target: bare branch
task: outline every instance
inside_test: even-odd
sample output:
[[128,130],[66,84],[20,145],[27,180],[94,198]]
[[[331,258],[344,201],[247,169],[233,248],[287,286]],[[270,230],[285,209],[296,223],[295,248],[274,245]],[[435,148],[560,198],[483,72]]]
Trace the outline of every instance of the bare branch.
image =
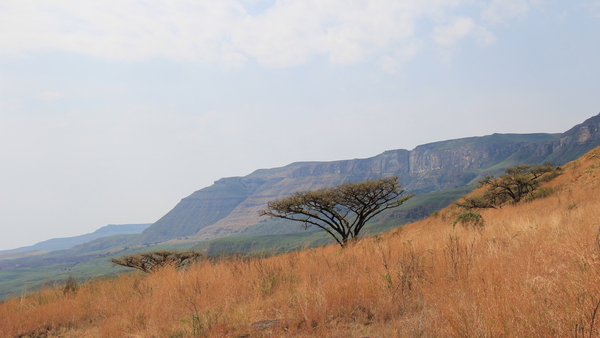
[[137,269],[147,273],[153,272],[161,268],[168,266],[172,266],[176,268],[180,268],[188,265],[204,256],[203,253],[191,251],[181,252],[177,251],[161,250],[157,251],[145,252],[128,255],[118,258],[113,258],[109,260],[113,264]]
[[382,211],[399,206],[413,195],[404,195],[397,177],[391,177],[359,182],[351,182],[342,184],[335,187],[325,188],[314,191],[298,192],[284,198],[269,202],[266,209],[259,212],[259,216],[268,216],[302,222],[305,228],[314,225],[328,232],[341,246],[345,246],[348,241],[356,237],[367,222]]
[[479,181],[479,187],[486,187],[485,191],[482,195],[466,198],[455,204],[467,209],[497,208],[508,202],[513,203],[517,203],[537,189],[543,183],[557,176],[560,172],[560,168],[547,164],[533,166],[529,165],[520,165],[506,169],[504,174],[496,178],[491,175],[485,177]]

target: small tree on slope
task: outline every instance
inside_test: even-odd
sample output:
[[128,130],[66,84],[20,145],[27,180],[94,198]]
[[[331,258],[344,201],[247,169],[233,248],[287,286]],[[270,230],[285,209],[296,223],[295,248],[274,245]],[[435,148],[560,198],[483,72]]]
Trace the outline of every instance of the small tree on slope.
[[142,271],[148,273],[156,271],[161,268],[168,266],[172,266],[176,268],[184,267],[196,261],[204,256],[203,253],[191,251],[184,251],[184,252],[165,250],[158,250],[160,251],[143,252],[110,259],[109,261],[115,265],[119,265],[134,268]]
[[500,207],[506,203],[510,203],[514,204],[519,202],[538,188],[542,184],[557,176],[560,172],[560,168],[547,164],[533,166],[529,165],[520,165],[506,169],[504,174],[495,179],[493,175],[489,175],[480,180],[478,187],[486,187],[483,194],[472,197],[465,198],[456,204],[467,209],[496,208]]
[[413,195],[404,195],[397,177],[381,178],[380,179],[346,183],[333,187],[320,189],[315,191],[297,192],[285,198],[269,202],[267,208],[258,213],[262,216],[268,216],[302,222],[304,228],[316,226],[326,231],[343,247],[351,240],[356,238],[367,222],[384,210],[400,206]]

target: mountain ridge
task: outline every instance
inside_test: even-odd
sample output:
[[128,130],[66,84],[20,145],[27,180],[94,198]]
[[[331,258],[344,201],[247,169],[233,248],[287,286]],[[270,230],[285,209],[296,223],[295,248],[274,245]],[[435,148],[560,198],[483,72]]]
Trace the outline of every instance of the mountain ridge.
[[389,150],[370,158],[319,162],[296,162],[283,167],[257,170],[247,176],[223,178],[183,199],[168,213],[147,229],[135,240],[135,244],[150,244],[172,240],[199,241],[242,233],[246,229],[260,222],[258,212],[269,201],[302,190],[312,190],[349,181],[356,181],[394,175],[398,176],[405,190],[420,194],[465,186],[476,181],[482,174],[497,173],[508,167],[522,163],[533,164],[551,161],[559,165],[574,159],[600,144],[600,113],[560,134],[541,133],[523,134],[496,134],[442,141],[420,145],[411,150],[401,149]]
[[[267,201],[297,190],[309,190],[346,181],[378,177],[382,175],[399,175],[405,189],[419,194],[400,207],[380,217],[367,227],[364,234],[376,234],[423,218],[442,209],[471,190],[481,175],[500,173],[504,168],[523,163],[541,163],[547,160],[558,159],[557,164],[600,143],[600,113],[562,134],[496,134],[437,142],[419,146],[411,151],[403,149],[389,150],[370,158],[323,162],[296,162],[279,168],[259,169],[244,177],[230,177],[219,179],[212,185],[199,190],[184,198],[168,213],[139,235],[119,235],[102,237],[64,250],[0,254],[0,298],[49,281],[59,281],[71,275],[82,278],[112,273],[113,269],[105,260],[109,257],[151,250],[196,248],[216,253],[242,249],[274,249],[281,250],[319,244],[319,232],[306,232],[296,223],[283,223],[273,219],[258,219],[258,212]],[[199,243],[210,238],[218,240]],[[267,238],[262,235],[275,235]]]
[[[50,284],[44,276],[46,287],[34,293],[10,297],[0,303],[0,337],[92,337],[101,334],[112,337],[140,336],[149,337],[257,337],[261,336],[344,337],[417,336],[506,337],[598,337],[600,331],[594,324],[598,307],[598,219],[600,215],[600,151],[600,146],[562,167],[561,174],[546,183],[526,200],[500,208],[476,210],[481,222],[476,225],[459,221],[466,210],[457,205],[451,205],[424,219],[376,236],[364,238],[342,249],[337,244],[326,245],[327,233],[307,233],[320,236],[320,248],[290,247],[291,237],[307,238],[306,233],[292,234],[283,242],[276,236],[221,238],[201,243],[191,249],[221,256],[189,265],[184,269],[164,268],[149,274],[123,273],[116,277],[79,282],[70,274],[77,267],[69,263],[61,283]],[[224,256],[233,251],[261,254]],[[482,193],[487,188],[481,187],[474,195]]]
[[75,236],[59,238],[55,238],[39,242],[33,245],[7,250],[0,251],[0,254],[19,253],[29,251],[52,251],[68,249],[74,246],[81,244],[103,237],[122,234],[140,234],[153,223],[144,223],[142,224],[110,224],[102,227],[91,233]]

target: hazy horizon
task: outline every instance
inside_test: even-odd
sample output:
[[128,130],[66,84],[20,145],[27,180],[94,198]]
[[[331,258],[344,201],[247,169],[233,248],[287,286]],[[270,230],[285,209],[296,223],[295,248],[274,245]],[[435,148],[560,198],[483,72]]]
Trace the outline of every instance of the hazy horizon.
[[30,245],[52,238],[69,237],[89,233],[108,224],[153,223],[174,207],[179,200],[223,177],[244,176],[257,169],[278,167],[301,161],[327,161],[370,157],[391,149],[412,149],[419,144],[496,133],[561,133],[600,112],[599,88],[600,62],[600,0],[565,2],[549,0],[464,0],[298,1],[227,0],[219,1],[108,1],[83,3],[71,0],[22,2],[9,0],[0,5],[0,157],[3,165],[0,174],[1,226],[0,251]]

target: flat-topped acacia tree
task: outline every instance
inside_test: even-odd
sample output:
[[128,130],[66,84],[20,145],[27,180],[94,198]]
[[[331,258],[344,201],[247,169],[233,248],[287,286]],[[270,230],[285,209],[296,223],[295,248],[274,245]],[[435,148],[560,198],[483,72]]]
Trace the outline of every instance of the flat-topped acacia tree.
[[316,226],[326,231],[343,247],[356,238],[367,222],[380,213],[385,210],[397,207],[413,196],[411,194],[403,195],[404,192],[396,176],[372,180],[344,183],[334,187],[324,188],[312,191],[298,192],[286,197],[269,202],[266,209],[259,212],[259,216],[268,216],[301,222],[304,228]]
[[142,271],[148,273],[154,272],[165,267],[170,266],[177,268],[182,268],[204,257],[203,253],[191,251],[186,251],[182,252],[169,250],[160,250],[156,251],[144,252],[127,255],[117,258],[112,258],[108,260],[115,265],[117,265],[134,268]]
[[485,187],[483,194],[470,197],[466,197],[461,201],[454,203],[457,205],[466,209],[500,208],[505,204],[516,204],[530,195],[544,183],[559,175],[562,171],[560,167],[556,167],[548,163],[533,165],[518,165],[514,167],[507,168],[503,174],[496,178],[492,175],[485,176],[478,184],[478,188]]

